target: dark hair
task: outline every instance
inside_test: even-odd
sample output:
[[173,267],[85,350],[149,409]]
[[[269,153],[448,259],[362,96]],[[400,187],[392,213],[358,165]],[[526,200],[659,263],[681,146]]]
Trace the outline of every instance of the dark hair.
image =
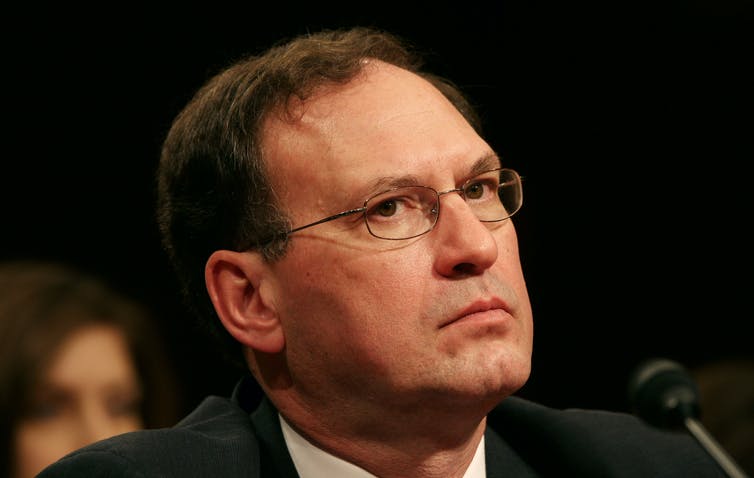
[[269,261],[283,256],[286,247],[285,232],[290,226],[289,218],[278,203],[267,176],[261,133],[265,119],[273,112],[285,113],[289,101],[294,98],[305,100],[321,85],[346,83],[360,73],[366,59],[376,59],[416,73],[431,82],[453,103],[475,129],[480,130],[480,122],[475,111],[459,89],[441,77],[420,71],[422,60],[410,46],[394,35],[374,29],[358,27],[353,29],[330,30],[304,35],[274,46],[262,54],[241,59],[211,78],[195,95],[174,121],[163,145],[157,180],[158,197],[157,216],[164,246],[179,278],[186,303],[210,334],[221,340],[222,348],[235,365],[243,366],[241,347],[219,323],[205,288],[204,269],[207,260],[214,251],[224,249],[240,251],[255,248]]
[[91,324],[107,324],[122,332],[134,362],[143,392],[141,415],[147,429],[173,425],[179,417],[180,409],[177,385],[152,314],[145,306],[121,293],[101,279],[64,264],[19,260],[0,264],[0,474],[6,476],[12,466],[12,437],[28,403],[34,387],[48,368],[55,351],[71,333]]

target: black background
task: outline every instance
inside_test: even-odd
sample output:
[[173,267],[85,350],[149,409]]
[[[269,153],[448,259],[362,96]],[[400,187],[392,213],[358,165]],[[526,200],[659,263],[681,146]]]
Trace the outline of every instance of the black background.
[[643,358],[664,355],[692,367],[717,358],[751,354],[751,247],[752,73],[752,1],[703,0],[686,2],[498,2],[495,6],[458,1],[452,8],[435,3],[414,10],[381,2],[347,10],[284,3],[257,9],[248,4],[214,3],[168,11],[137,5],[99,7],[38,5],[6,12],[3,21],[3,155],[0,173],[0,258],[39,257],[68,261],[100,274],[154,306],[165,319],[164,330],[186,382],[189,406],[206,393],[228,393],[234,379],[191,329],[178,300],[175,282],[162,252],[153,219],[153,176],[162,137],[175,114],[209,75],[242,54],[254,52],[280,38],[310,30],[356,24],[384,27],[410,39],[429,54],[429,67],[454,79],[480,107],[489,140],[525,178],[525,206],[516,219],[535,317],[534,375],[521,394],[553,405],[625,409],[625,383],[632,368]]

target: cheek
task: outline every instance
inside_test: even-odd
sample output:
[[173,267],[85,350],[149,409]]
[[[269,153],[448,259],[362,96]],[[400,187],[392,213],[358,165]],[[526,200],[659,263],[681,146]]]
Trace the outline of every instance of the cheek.
[[408,254],[398,251],[394,254],[385,253],[365,258],[342,272],[342,276],[349,289],[350,307],[353,316],[358,318],[358,326],[364,328],[370,337],[374,337],[375,347],[383,348],[395,346],[397,342],[408,341],[417,334],[421,326],[426,322],[425,316],[437,300],[427,280],[427,272],[433,268],[417,254]]
[[65,426],[53,422],[44,424],[20,424],[15,436],[15,454],[17,466],[18,476],[34,476],[43,468],[75,448],[71,442],[69,430],[60,430]]
[[[331,255],[325,250],[288,264],[279,276],[279,307],[286,331],[286,341],[306,342],[309,346],[323,349],[329,344],[340,353],[356,355],[360,352],[369,355],[381,355],[385,350],[396,346],[396,337],[407,337],[421,322],[421,314],[430,298],[419,277],[420,271],[428,269],[416,263],[416,256],[361,251],[349,256],[341,250]],[[295,351],[301,348],[291,347]]]
[[[323,312],[334,306],[333,313],[354,309],[346,317],[357,315],[359,310],[369,314],[370,309],[382,309],[399,305],[408,305],[415,301],[417,292],[423,294],[420,276],[423,271],[431,270],[431,264],[424,263],[428,259],[417,254],[407,254],[396,251],[362,250],[350,249],[340,243],[331,246],[312,247],[305,250],[301,247],[285,258],[276,268],[280,303],[289,306],[288,311],[307,314],[320,308]],[[395,304],[405,297],[412,297],[410,303]]]

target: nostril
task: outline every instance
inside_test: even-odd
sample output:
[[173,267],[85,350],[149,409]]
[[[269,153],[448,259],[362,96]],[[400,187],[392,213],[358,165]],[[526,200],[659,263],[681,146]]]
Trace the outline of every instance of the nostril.
[[462,274],[466,274],[466,275],[475,273],[476,267],[473,263],[463,262],[465,263],[461,263],[454,266],[453,269],[456,273]]

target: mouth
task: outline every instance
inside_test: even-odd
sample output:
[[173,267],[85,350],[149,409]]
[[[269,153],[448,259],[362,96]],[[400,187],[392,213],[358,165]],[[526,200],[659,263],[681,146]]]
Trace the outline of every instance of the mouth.
[[440,324],[440,329],[460,322],[470,322],[474,321],[479,322],[499,321],[512,316],[507,305],[502,299],[495,298],[489,298],[475,301],[450,318],[450,319]]

